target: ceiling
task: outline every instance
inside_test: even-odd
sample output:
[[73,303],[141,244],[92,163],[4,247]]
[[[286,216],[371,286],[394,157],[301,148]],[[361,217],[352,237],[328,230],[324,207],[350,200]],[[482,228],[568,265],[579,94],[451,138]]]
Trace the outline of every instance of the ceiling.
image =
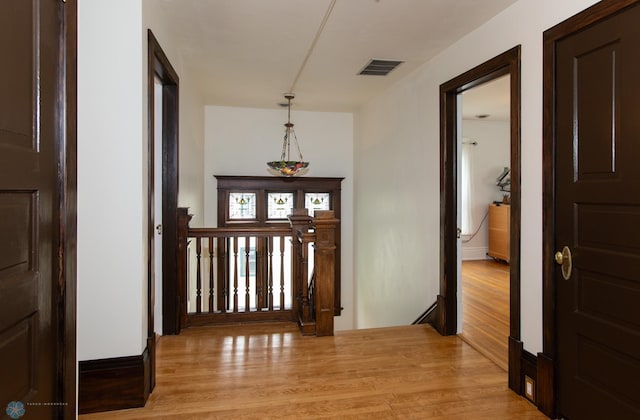
[[[491,18],[517,0],[337,0],[325,27],[294,89],[294,106],[299,109],[322,111],[352,111]],[[172,42],[180,54],[186,73],[199,87],[207,104],[233,106],[273,108],[283,101],[283,94],[290,90],[332,0],[155,0],[171,31]],[[387,76],[360,76],[356,75],[372,58],[405,61]]]
[[[510,117],[510,76],[506,75],[501,77],[479,85],[462,93],[462,119],[480,119],[498,121],[509,121]],[[484,115],[486,117],[477,117],[480,116]]]

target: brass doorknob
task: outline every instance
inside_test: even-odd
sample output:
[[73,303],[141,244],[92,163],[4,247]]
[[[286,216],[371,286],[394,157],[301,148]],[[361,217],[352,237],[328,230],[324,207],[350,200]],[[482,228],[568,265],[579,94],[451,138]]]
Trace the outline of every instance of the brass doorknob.
[[563,256],[562,252],[559,251],[555,253],[555,262],[560,265],[562,265],[563,261]]
[[562,275],[565,280],[567,280],[570,278],[572,270],[572,255],[570,249],[565,245],[562,250],[555,253],[554,259],[557,264],[561,266]]

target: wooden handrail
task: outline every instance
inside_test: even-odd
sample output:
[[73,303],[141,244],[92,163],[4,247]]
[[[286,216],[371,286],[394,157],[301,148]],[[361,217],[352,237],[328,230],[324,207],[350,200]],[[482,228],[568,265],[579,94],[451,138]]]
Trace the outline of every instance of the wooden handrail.
[[292,236],[292,228],[286,227],[261,228],[263,227],[249,228],[244,227],[232,228],[227,227],[223,228],[188,228],[188,237],[200,238],[205,237],[258,237],[281,236]]

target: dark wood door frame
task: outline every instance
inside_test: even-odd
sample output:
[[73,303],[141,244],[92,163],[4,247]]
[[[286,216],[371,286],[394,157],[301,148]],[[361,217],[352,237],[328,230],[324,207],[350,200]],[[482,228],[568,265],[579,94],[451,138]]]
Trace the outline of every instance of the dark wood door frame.
[[457,97],[460,93],[501,76],[510,75],[510,117],[511,177],[510,260],[510,327],[509,350],[509,384],[514,389],[520,392],[520,357],[515,357],[517,347],[521,349],[520,334],[520,208],[521,204],[520,187],[520,55],[521,47],[517,46],[439,86],[440,87],[440,136],[441,140],[440,157],[441,176],[440,181],[441,217],[440,246],[440,293],[437,300],[438,312],[437,328],[442,335],[452,335],[457,333],[457,280],[458,276],[457,259],[457,157],[458,153],[457,134]]
[[77,280],[77,2],[67,2],[63,4],[61,39],[59,41],[63,50],[63,58],[60,71],[60,131],[58,150],[58,178],[57,183],[58,193],[59,219],[57,229],[59,234],[57,248],[56,282],[53,291],[57,296],[56,318],[57,323],[58,361],[58,401],[67,403],[59,409],[58,417],[66,419],[75,419],[77,415],[76,404],[77,365],[76,334],[77,306],[76,302]]
[[556,143],[554,125],[556,111],[555,84],[555,63],[556,43],[571,34],[578,32],[584,28],[634,5],[638,4],[640,0],[604,0],[544,32],[543,61],[543,222],[543,353],[538,353],[537,374],[538,408],[548,416],[554,418],[557,410],[556,386],[557,382],[556,298],[555,276],[556,266],[553,260],[556,249],[554,220],[556,215],[555,186],[555,149]]
[[178,334],[180,330],[177,279],[177,212],[178,190],[178,112],[179,78],[151,30],[149,28],[148,33],[148,151],[148,259],[147,263],[148,277],[148,315],[147,346],[149,351],[151,370],[149,379],[150,391],[155,387],[155,340],[154,307],[155,298],[154,253],[155,228],[154,207],[154,173],[155,159],[154,152],[155,132],[155,115],[155,79],[156,75],[162,82],[163,88],[162,113],[162,244],[163,249],[162,268],[163,272],[162,291],[163,334]]

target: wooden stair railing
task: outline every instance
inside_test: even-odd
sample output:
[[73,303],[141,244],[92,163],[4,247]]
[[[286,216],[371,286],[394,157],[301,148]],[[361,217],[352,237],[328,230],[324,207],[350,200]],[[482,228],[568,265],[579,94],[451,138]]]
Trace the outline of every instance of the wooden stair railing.
[[[297,284],[295,290],[298,303],[298,322],[302,333],[307,335],[326,336],[333,335],[334,329],[334,283],[336,243],[335,233],[339,222],[335,217],[333,211],[316,211],[314,219],[308,216],[305,209],[295,211],[289,218],[292,228],[295,233],[294,248],[294,255],[298,256],[298,262],[294,261],[294,278]],[[309,244],[313,244],[314,250],[314,269],[311,278],[308,270]],[[313,232],[308,231],[311,227]]]
[[[335,259],[335,232],[339,221],[335,219],[333,211],[316,211],[316,218],[309,217],[304,208],[289,217],[291,227],[243,228],[189,228],[188,208],[180,208],[178,214],[178,267],[180,314],[180,327],[236,322],[281,321],[297,322],[303,335],[333,335],[333,322]],[[310,245],[313,249],[314,276],[310,280],[309,273]]]

